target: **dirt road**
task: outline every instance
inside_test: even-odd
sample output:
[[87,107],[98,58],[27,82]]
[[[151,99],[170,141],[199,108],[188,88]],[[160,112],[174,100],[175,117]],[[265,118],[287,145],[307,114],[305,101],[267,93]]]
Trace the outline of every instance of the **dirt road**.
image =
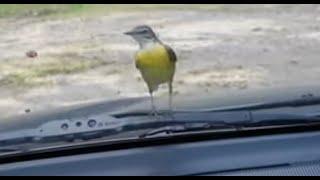
[[[74,104],[81,102],[147,95],[146,87],[133,63],[133,54],[138,47],[133,40],[121,33],[137,25],[144,24],[151,25],[163,41],[171,46],[176,50],[178,57],[178,70],[174,86],[176,96],[191,96],[211,94],[226,90],[243,91],[254,88],[263,88],[277,86],[286,86],[290,84],[317,83],[320,70],[319,52],[320,42],[320,5],[250,5],[232,6],[227,10],[223,11],[197,10],[163,10],[136,12],[121,12],[100,16],[59,20],[43,20],[35,18],[6,18],[0,19],[0,81],[9,77],[9,83],[0,85],[0,116],[7,116],[24,113],[29,108],[32,112],[50,108]],[[30,68],[42,63],[48,67],[53,60],[62,60],[62,64],[80,59],[88,61],[98,61],[102,63],[80,71],[55,73],[44,75],[22,77],[15,74],[21,72],[31,72]],[[24,53],[30,50],[35,50],[39,53],[39,57],[34,59],[26,58]],[[160,99],[166,95],[166,87],[162,87],[157,95]],[[32,86],[25,87],[26,82],[33,82]],[[23,78],[22,84],[15,78]]]

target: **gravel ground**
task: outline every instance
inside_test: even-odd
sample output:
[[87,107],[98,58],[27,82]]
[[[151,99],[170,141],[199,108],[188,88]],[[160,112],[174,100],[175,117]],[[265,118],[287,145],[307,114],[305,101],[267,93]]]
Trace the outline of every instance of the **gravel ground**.
[[[235,91],[244,91],[256,88],[270,88],[270,87],[318,83],[318,75],[320,71],[319,51],[320,43],[320,5],[251,5],[231,6],[227,11],[193,10],[164,10],[133,12],[120,12],[107,15],[84,18],[74,18],[62,20],[44,20],[33,18],[0,18],[0,65],[9,63],[13,60],[41,62],[54,55],[69,56],[74,53],[82,58],[95,59],[107,62],[103,65],[80,73],[58,74],[42,78],[46,81],[52,82],[48,85],[41,85],[29,88],[10,86],[0,86],[0,113],[2,117],[25,113],[25,110],[38,111],[45,109],[104,99],[110,99],[143,96],[147,95],[147,89],[133,63],[133,53],[139,48],[134,41],[121,33],[137,25],[146,24],[152,26],[161,39],[175,50],[178,56],[178,68],[175,81],[175,95],[187,97],[200,95],[213,94],[226,90]],[[25,52],[32,49],[37,51],[39,55],[36,59],[25,58]],[[166,86],[160,88],[157,97],[161,98],[167,95]],[[0,80],[8,73],[5,68],[0,71]]]

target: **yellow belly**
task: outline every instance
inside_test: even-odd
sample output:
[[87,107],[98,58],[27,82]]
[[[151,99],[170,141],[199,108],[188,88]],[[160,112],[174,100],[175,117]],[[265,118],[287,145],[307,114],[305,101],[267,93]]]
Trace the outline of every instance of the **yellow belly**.
[[169,55],[166,50],[162,45],[158,44],[154,46],[154,47],[142,50],[139,51],[136,55],[136,64],[142,75],[144,80],[145,80],[151,90],[156,90],[158,86],[160,84],[172,81],[174,75],[175,69],[175,64],[176,63],[171,60]]

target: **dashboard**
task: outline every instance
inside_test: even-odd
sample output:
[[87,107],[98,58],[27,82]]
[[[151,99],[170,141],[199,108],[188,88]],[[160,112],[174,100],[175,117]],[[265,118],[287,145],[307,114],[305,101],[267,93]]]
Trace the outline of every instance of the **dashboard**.
[[250,137],[245,137],[228,139],[210,140],[195,142],[157,145],[145,147],[128,148],[109,151],[83,154],[71,155],[60,157],[54,157],[17,162],[13,162],[0,165],[0,176],[14,175],[14,176],[37,175],[52,175],[101,176],[158,176],[197,175],[201,176],[230,175],[320,175],[320,131],[310,132]]

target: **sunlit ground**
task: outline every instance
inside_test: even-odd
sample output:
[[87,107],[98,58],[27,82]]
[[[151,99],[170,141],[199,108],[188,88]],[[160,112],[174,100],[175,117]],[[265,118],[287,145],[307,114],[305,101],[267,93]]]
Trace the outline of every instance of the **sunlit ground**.
[[[320,44],[319,5],[313,5],[0,5],[0,116],[6,116],[24,113],[26,108],[34,111],[97,100],[142,96],[147,95],[147,89],[134,65],[133,56],[139,46],[131,39],[122,34],[136,25],[145,24],[152,26],[161,39],[175,50],[178,56],[177,72],[174,84],[174,95],[182,97],[213,95],[224,90],[244,91],[255,88],[266,88],[276,86],[284,86],[288,84],[317,83],[320,64],[318,48]],[[157,92],[157,97],[162,98],[168,94],[165,85]],[[28,58],[25,53],[33,49],[39,55],[35,58]]]

